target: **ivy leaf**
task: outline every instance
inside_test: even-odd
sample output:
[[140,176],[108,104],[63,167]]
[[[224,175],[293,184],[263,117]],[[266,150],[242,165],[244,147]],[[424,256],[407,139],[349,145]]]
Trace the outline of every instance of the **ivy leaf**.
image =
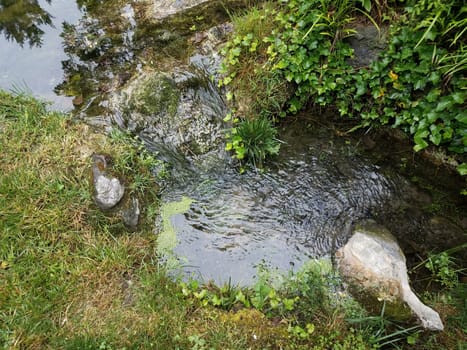
[[453,105],[453,101],[451,98],[447,97],[445,98],[443,98],[438,104],[436,108],[436,111],[442,111],[447,109]]
[[462,112],[464,113],[458,113],[460,114],[456,115],[455,119],[460,122],[460,123],[465,124],[467,125],[467,112]]
[[414,150],[417,152],[427,147],[428,145],[427,141],[425,139],[428,135],[429,134],[428,130],[422,130],[424,131],[420,131],[415,134],[414,138],[416,145],[414,146]]
[[431,129],[430,140],[433,144],[438,145],[439,145],[442,139],[442,137],[440,131],[442,130],[442,126],[440,125],[433,125],[429,128]]
[[361,0],[363,6],[365,10],[365,11],[369,13],[371,10],[371,0]]
[[454,92],[456,93],[451,94],[451,96],[454,102],[458,104],[463,104],[465,100],[466,94],[467,93],[458,92]]
[[460,175],[464,176],[467,175],[467,163],[463,163],[461,164],[457,167],[457,171],[458,171]]

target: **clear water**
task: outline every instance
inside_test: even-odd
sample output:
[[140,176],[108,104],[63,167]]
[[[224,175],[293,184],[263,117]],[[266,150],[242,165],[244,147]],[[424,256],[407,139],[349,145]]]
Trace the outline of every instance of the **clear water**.
[[186,275],[219,283],[252,284],[260,266],[279,270],[283,272],[297,269],[309,259],[330,256],[350,238],[353,224],[364,218],[378,218],[381,212],[399,215],[399,220],[406,220],[401,207],[417,200],[403,193],[412,193],[416,197],[416,192],[407,190],[411,185],[399,176],[375,165],[368,159],[359,154],[354,146],[322,129],[303,131],[290,125],[282,136],[284,143],[280,158],[275,161],[263,172],[251,172],[241,175],[225,162],[220,161],[207,171],[197,169],[190,174],[177,169],[173,171],[181,176],[174,176],[175,182],[168,186],[162,194],[165,201],[177,200],[182,196],[187,196],[195,200],[185,214],[174,215],[171,220],[180,240],[175,252],[185,263],[183,270]]

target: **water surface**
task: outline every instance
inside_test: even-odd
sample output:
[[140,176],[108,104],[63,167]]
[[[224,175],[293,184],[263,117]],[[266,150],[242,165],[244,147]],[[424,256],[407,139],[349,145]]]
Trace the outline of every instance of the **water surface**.
[[71,98],[57,95],[54,91],[55,86],[59,84],[63,78],[62,62],[66,57],[64,51],[60,34],[62,30],[62,22],[74,23],[78,20],[81,14],[74,0],[54,0],[49,4],[44,0],[39,0],[38,4],[52,16],[52,26],[44,24],[39,26],[43,31],[42,45],[31,47],[27,41],[22,46],[13,40],[9,41],[4,34],[0,34],[0,87],[7,90],[30,90],[33,95],[45,100],[53,102],[53,107],[62,110],[68,110],[72,108]]

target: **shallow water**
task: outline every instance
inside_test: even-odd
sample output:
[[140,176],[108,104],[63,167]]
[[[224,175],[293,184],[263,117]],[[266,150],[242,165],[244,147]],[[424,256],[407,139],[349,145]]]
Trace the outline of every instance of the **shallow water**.
[[7,90],[30,90],[36,96],[53,103],[53,108],[61,110],[72,110],[71,98],[57,95],[53,90],[63,79],[63,72],[61,63],[66,57],[64,51],[60,34],[62,30],[62,22],[75,23],[81,15],[75,0],[54,0],[49,4],[43,0],[38,0],[39,5],[52,16],[52,26],[44,24],[39,27],[45,32],[42,36],[43,45],[30,47],[27,41],[22,48],[16,41],[8,41],[4,34],[0,34],[0,87]]
[[355,146],[346,139],[336,137],[324,128],[316,127],[310,130],[303,130],[301,124],[288,127],[281,137],[284,142],[281,154],[264,172],[251,172],[241,175],[226,162],[222,165],[221,161],[207,171],[195,170],[191,174],[175,169],[175,173],[183,174],[163,191],[163,201],[176,201],[182,196],[188,196],[194,200],[187,213],[172,216],[172,223],[178,235],[179,244],[174,251],[185,266],[181,268],[186,275],[219,283],[252,284],[260,266],[284,272],[297,269],[311,258],[329,257],[346,242],[355,223],[362,219],[373,218],[385,225],[390,220],[404,222],[396,236],[423,230],[424,214],[420,212],[417,217],[406,216],[405,207],[420,208],[419,192],[405,179],[389,169],[376,166],[369,158],[362,156]]

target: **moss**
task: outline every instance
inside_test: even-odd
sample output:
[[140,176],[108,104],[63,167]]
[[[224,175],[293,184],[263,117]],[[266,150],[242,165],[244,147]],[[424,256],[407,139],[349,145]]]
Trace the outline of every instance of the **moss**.
[[131,94],[128,104],[128,113],[137,112],[146,115],[166,115],[170,117],[174,116],[177,110],[180,96],[180,92],[177,87],[174,81],[162,74],[151,74],[143,80]]
[[261,312],[255,309],[242,309],[236,312],[231,312],[221,315],[220,319],[229,329],[233,329],[241,333],[249,335],[249,348],[284,348],[289,341],[289,335],[286,322],[279,322],[275,324],[270,320]]

